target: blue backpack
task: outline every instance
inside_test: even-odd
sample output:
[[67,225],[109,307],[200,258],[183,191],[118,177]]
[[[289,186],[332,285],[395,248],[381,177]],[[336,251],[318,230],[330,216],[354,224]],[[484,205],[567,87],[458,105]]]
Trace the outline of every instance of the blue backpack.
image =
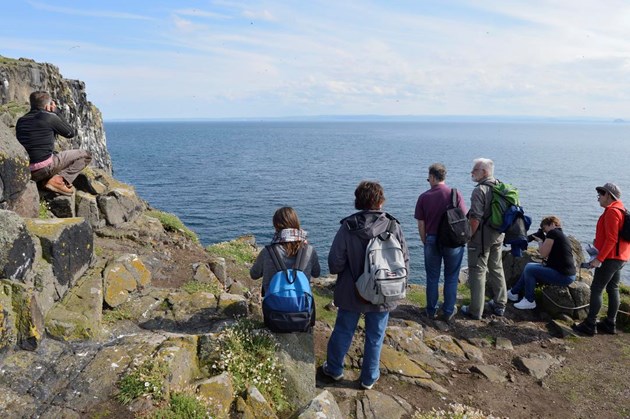
[[293,269],[288,270],[277,248],[278,245],[270,245],[265,247],[270,255],[277,271],[273,276],[265,293],[262,304],[264,323],[272,331],[277,333],[306,332],[314,324],[315,318],[313,297],[308,279],[303,271],[307,263],[305,246],[299,249]]

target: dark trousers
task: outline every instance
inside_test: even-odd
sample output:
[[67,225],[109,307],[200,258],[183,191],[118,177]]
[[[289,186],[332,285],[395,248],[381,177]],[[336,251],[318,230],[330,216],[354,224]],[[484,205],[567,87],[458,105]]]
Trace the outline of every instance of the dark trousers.
[[586,320],[591,324],[596,324],[597,317],[602,305],[602,297],[604,288],[608,295],[608,305],[607,318],[610,322],[615,323],[620,303],[619,285],[621,277],[621,271],[626,263],[626,261],[611,259],[606,259],[599,267],[595,269],[593,281],[591,287],[591,291],[589,313]]

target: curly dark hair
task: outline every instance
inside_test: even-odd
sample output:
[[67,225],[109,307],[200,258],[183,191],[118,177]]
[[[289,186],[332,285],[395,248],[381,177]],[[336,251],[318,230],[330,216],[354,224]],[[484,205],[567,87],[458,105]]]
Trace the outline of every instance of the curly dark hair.
[[360,182],[355,191],[355,208],[358,210],[371,210],[380,209],[381,206],[385,201],[384,191],[382,186],[377,182],[367,181]]

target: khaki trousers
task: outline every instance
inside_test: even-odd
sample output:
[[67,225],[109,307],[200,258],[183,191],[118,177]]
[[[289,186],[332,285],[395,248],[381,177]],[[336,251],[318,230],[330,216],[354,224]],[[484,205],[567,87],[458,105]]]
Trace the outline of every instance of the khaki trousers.
[[53,162],[49,165],[39,170],[32,172],[31,175],[32,180],[36,182],[47,180],[58,174],[64,178],[69,185],[73,185],[72,184],[82,169],[89,165],[92,159],[90,151],[82,150],[74,149],[76,150],[67,150],[53,155]]
[[468,265],[469,269],[468,276],[469,285],[471,292],[471,302],[469,308],[470,316],[477,318],[481,318],[485,306],[486,283],[489,286],[493,300],[500,306],[505,306],[507,302],[507,293],[505,277],[502,264],[502,235],[501,240],[492,244],[485,244],[485,253],[481,253],[482,247],[480,243],[471,242],[468,246]]

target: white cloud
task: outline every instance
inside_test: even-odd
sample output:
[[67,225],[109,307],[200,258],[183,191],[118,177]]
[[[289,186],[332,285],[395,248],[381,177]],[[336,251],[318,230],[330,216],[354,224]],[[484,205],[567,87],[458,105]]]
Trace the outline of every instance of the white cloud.
[[89,10],[73,8],[60,7],[34,1],[27,1],[30,5],[37,9],[56,13],[73,15],[84,16],[119,19],[146,20],[152,20],[152,18],[147,16],[123,12],[118,12],[99,10]]

